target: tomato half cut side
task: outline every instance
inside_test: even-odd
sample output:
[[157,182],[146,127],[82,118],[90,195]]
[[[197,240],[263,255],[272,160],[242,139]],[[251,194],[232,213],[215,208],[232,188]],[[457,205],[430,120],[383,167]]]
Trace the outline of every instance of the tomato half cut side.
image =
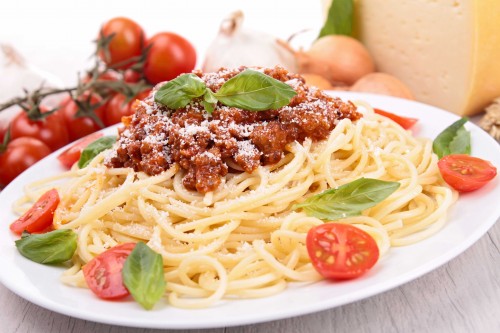
[[60,201],[58,193],[56,189],[51,189],[41,196],[28,211],[10,225],[10,230],[19,235],[24,231],[31,233],[38,233],[46,230],[50,230],[50,228],[53,223],[53,215]]
[[496,176],[498,170],[489,161],[463,154],[453,154],[442,157],[439,161],[438,166],[441,174],[446,183],[458,191],[463,192],[468,192],[476,190],[484,186]]
[[316,270],[325,278],[342,280],[355,278],[361,276],[374,266],[379,257],[379,249],[374,239],[366,232],[360,229],[350,225],[330,222],[311,228],[307,234],[306,243],[307,250],[312,263]]
[[87,263],[83,268],[83,273],[88,286],[97,296],[103,299],[117,299],[125,297],[129,295],[129,292],[123,284],[122,273],[123,266],[127,258],[135,247],[136,243],[123,243],[125,244],[118,245],[102,253]]
[[405,117],[394,114],[377,108],[374,108],[374,112],[378,114],[388,118],[394,121],[399,124],[399,125],[405,129],[408,129],[415,125],[415,123],[419,121],[418,120],[417,118]]
[[77,162],[80,159],[81,153],[85,147],[99,138],[103,136],[103,134],[99,132],[96,132],[85,137],[78,141],[70,147],[63,152],[57,157],[61,164],[67,168],[71,168],[73,164]]

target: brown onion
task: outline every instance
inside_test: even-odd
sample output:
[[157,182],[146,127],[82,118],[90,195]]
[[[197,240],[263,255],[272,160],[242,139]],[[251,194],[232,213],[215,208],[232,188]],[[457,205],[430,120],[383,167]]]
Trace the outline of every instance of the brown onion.
[[299,73],[309,73],[321,75],[329,81],[333,86],[344,85],[351,85],[359,79],[375,70],[374,62],[371,56],[365,47],[357,40],[351,37],[339,35],[330,35],[321,38],[315,41],[309,50],[305,52],[301,51],[296,52],[296,55]]
[[405,84],[395,77],[389,74],[379,72],[375,72],[366,75],[357,81],[350,89],[351,91],[360,92],[376,93],[379,94],[393,96],[407,99],[414,100],[414,97],[409,88]]

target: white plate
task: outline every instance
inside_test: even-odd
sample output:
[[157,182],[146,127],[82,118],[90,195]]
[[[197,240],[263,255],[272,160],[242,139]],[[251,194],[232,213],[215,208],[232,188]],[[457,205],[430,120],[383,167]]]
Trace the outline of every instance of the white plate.
[[[184,310],[171,307],[162,301],[151,311],[146,311],[133,301],[112,302],[99,300],[89,290],[69,287],[60,283],[58,279],[63,270],[59,267],[44,266],[27,260],[18,253],[14,245],[15,236],[8,230],[8,224],[16,218],[10,211],[12,202],[21,195],[23,185],[40,178],[61,171],[55,153],[34,166],[19,177],[0,194],[0,209],[3,226],[0,230],[0,281],[8,288],[25,299],[48,309],[74,317],[104,323],[136,327],[181,329],[223,327],[261,322],[300,315],[335,307],[374,295],[408,282],[442,265],[465,250],[482,236],[497,220],[500,215],[500,181],[498,177],[478,191],[463,195],[451,210],[447,225],[437,234],[417,244],[400,248],[393,248],[365,277],[345,282],[332,282],[324,281],[312,284],[294,284],[278,295],[262,299],[242,300],[225,300],[210,308],[198,310]],[[373,105],[398,114],[420,118],[414,130],[416,135],[433,138],[442,130],[459,118],[438,108],[405,100],[374,95],[332,92],[341,97],[366,100]],[[465,126],[470,130],[472,139],[472,154],[491,161],[496,167],[500,167],[500,145],[476,126],[470,123]]]

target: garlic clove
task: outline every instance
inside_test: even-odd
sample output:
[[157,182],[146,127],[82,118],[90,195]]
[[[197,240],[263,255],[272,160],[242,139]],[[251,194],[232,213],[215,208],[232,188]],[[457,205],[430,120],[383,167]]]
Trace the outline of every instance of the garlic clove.
[[221,23],[219,33],[209,47],[204,60],[202,68],[204,72],[212,72],[216,71],[222,67],[229,68],[236,68],[240,66],[257,67],[273,67],[279,65],[292,72],[296,72],[295,56],[285,47],[275,37],[265,33],[244,28],[243,23],[244,17],[243,12],[239,11],[233,13]]
[[[26,61],[22,55],[12,46],[0,41],[0,71],[3,75],[0,75],[0,104],[6,102],[10,99],[24,94],[24,89],[31,90],[39,88],[42,84],[47,87],[63,87],[63,82],[56,76],[40,69]],[[0,112],[0,120],[4,121],[13,117],[21,108],[14,106]],[[53,106],[48,103],[47,106]]]

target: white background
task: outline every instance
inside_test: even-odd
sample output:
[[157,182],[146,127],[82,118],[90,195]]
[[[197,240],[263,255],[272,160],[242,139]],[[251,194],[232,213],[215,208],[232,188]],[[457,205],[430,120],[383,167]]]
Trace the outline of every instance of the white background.
[[[180,34],[192,42],[198,52],[198,66],[201,65],[205,51],[217,34],[221,20],[235,10],[242,9],[245,15],[245,27],[267,32],[277,37],[285,39],[295,32],[304,29],[311,29],[317,33],[322,24],[321,0],[199,0],[165,1],[93,0],[81,1],[59,0],[38,1],[34,0],[1,0],[0,5],[0,43],[8,43],[15,47],[30,63],[61,78],[64,84],[73,84],[76,80],[76,73],[89,67],[88,59],[94,49],[92,42],[96,37],[102,23],[115,16],[126,16],[138,22],[145,30],[148,36],[163,31],[172,31]],[[0,89],[10,88],[2,79]]]

